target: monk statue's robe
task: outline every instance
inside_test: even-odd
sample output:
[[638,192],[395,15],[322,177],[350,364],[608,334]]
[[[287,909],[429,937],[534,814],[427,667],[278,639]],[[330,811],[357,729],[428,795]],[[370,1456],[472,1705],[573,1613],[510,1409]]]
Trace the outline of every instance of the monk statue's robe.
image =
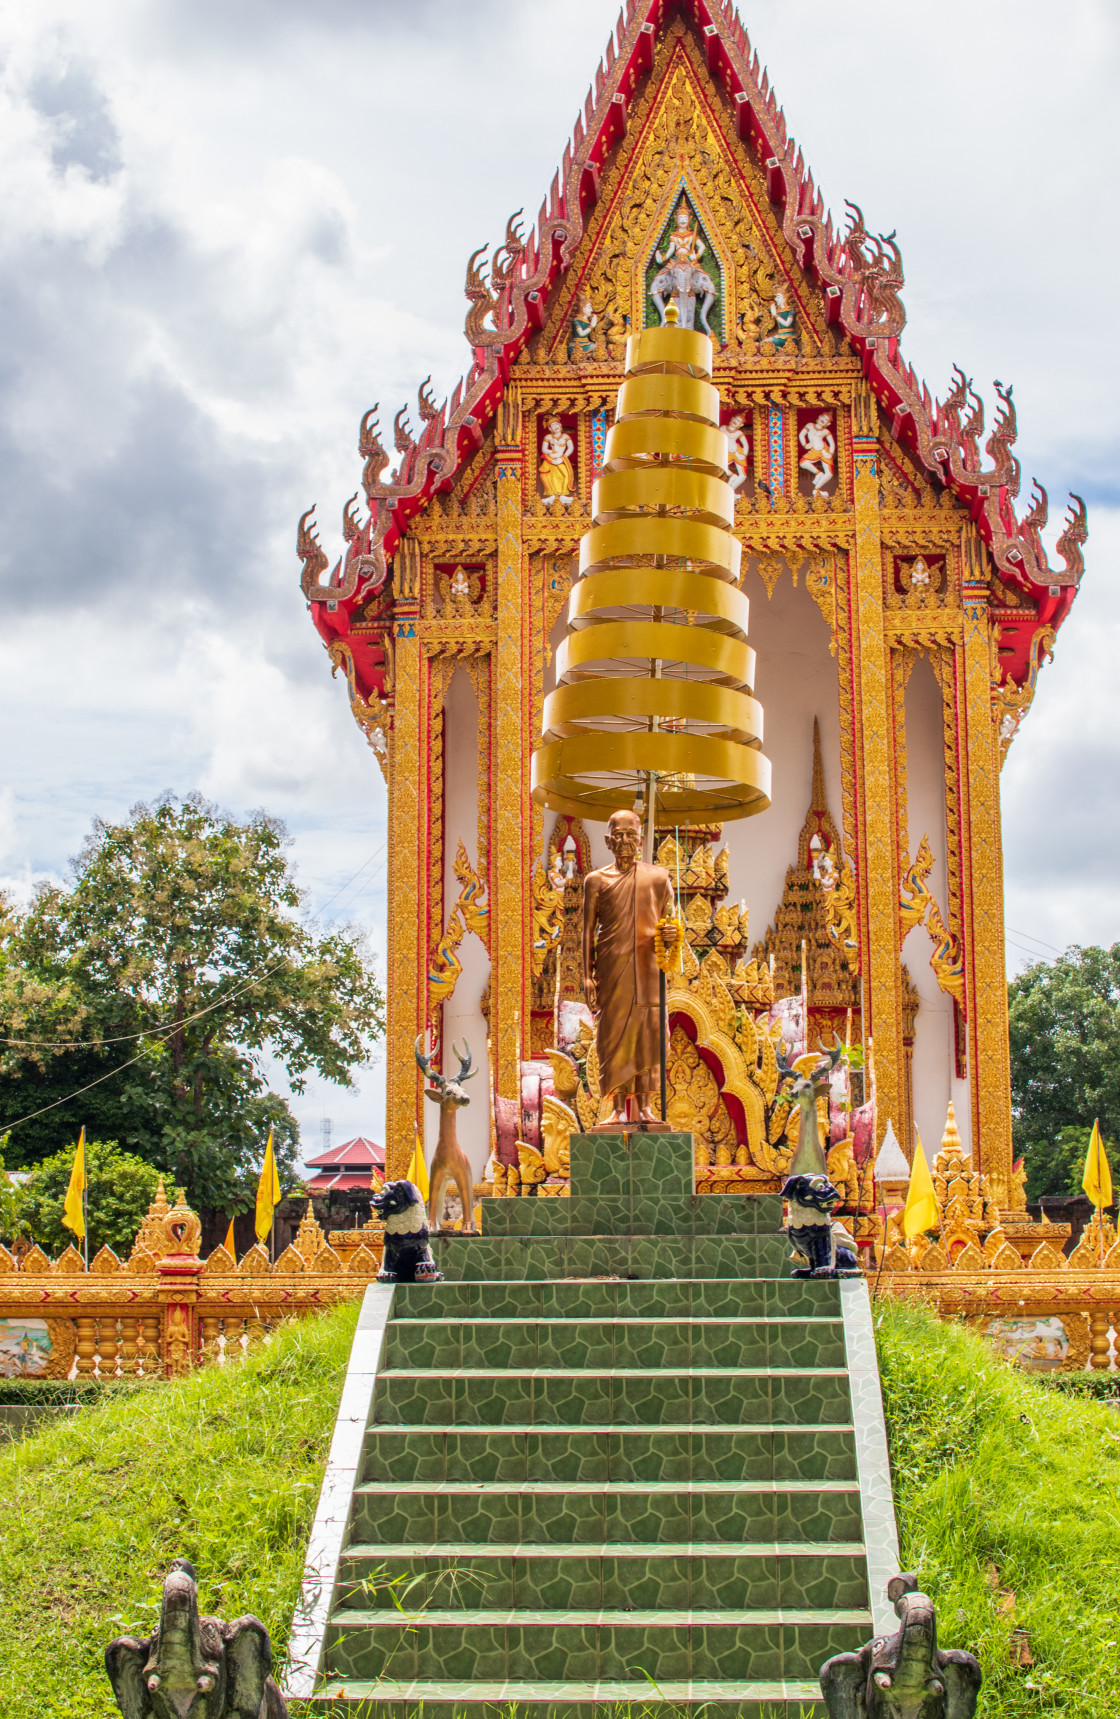
[[592,918],[592,975],[596,982],[596,1043],[601,1093],[650,1094],[659,1086],[660,1048],[660,1009],[659,970],[655,957],[655,932],[658,922],[673,913],[671,877],[666,869],[639,861],[625,871],[613,865],[588,874],[584,887],[584,913]]

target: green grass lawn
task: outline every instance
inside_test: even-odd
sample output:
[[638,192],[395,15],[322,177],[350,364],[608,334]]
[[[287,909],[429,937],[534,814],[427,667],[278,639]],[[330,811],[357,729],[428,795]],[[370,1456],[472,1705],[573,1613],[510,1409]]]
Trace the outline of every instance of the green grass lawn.
[[[936,1603],[942,1647],[967,1647],[980,1657],[985,1680],[977,1715],[991,1719],[1059,1712],[1066,1719],[1101,1719],[1120,1710],[1120,1413],[1087,1397],[1062,1392],[997,1360],[981,1339],[916,1307],[879,1303],[875,1315],[904,1568],[915,1569]],[[1012,1654],[1014,1630],[1025,1630],[1034,1665],[1015,1666]]]
[[0,1719],[120,1719],[103,1664],[104,1647],[117,1633],[148,1635],[158,1617],[162,1578],[172,1557],[187,1556],[197,1567],[201,1608],[229,1619],[251,1612],[265,1620],[282,1651],[302,1573],[305,1542],[316,1504],[359,1305],[356,1300],[320,1316],[290,1323],[236,1367],[204,1369],[182,1382],[159,1384],[88,1409],[19,1443],[0,1448],[0,1495],[4,1510],[0,1544]]
[[[110,1719],[117,1711],[101,1664],[105,1644],[117,1633],[147,1634],[157,1617],[162,1577],[171,1558],[185,1554],[197,1566],[203,1608],[229,1618],[251,1611],[265,1620],[283,1651],[357,1312],[355,1303],[286,1327],[241,1364],[118,1396],[0,1451],[0,1492],[5,1508],[0,1541],[0,1719]],[[904,1558],[937,1602],[943,1644],[977,1650],[985,1671],[981,1719],[1060,1713],[1068,1719],[1099,1719],[1120,1711],[1120,1414],[1093,1399],[1070,1395],[1008,1369],[978,1339],[915,1308],[880,1303],[875,1310]],[[1012,1664],[1012,1631],[1025,1629],[1034,1665]]]

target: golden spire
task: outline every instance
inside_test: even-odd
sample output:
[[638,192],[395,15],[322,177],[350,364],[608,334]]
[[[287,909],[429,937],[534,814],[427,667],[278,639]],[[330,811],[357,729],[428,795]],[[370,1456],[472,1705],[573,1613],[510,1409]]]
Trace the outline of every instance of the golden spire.
[[813,726],[813,756],[811,810],[818,812],[828,812],[820,739],[819,720],[815,715]]
[[592,497],[593,528],[580,541],[580,576],[570,595],[568,635],[556,653],[556,688],[544,701],[542,739],[532,758],[533,799],[555,810],[606,819],[654,783],[662,825],[740,818],[766,809],[770,802],[770,764],[761,752],[763,712],[753,694],[754,654],[747,642],[748,600],[739,587],[741,548],[733,534],[734,497],[728,478],[726,433],[719,425],[720,397],[712,382],[712,342],[706,334],[677,325],[676,305],[668,305],[664,327],[646,329],[627,342],[626,373]]
[[948,1106],[946,1122],[941,1143],[941,1152],[958,1155],[963,1158],[963,1148],[956,1121],[954,1105],[950,1099]]

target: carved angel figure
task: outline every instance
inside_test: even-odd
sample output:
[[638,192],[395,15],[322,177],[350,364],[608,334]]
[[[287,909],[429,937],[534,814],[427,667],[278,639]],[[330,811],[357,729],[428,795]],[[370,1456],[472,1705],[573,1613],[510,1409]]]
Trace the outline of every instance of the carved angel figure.
[[595,356],[594,331],[598,323],[598,318],[593,309],[591,298],[584,297],[576,314],[572,316],[568,352],[569,361],[574,362]]
[[731,472],[730,487],[737,492],[743,487],[749,475],[750,467],[750,442],[744,413],[736,413],[727,424],[728,444],[728,464]]
[[806,423],[799,433],[798,440],[802,453],[799,463],[800,469],[808,473],[812,480],[813,493],[821,491],[832,481],[835,469],[836,441],[831,429],[832,421],[831,413],[824,411],[819,414],[813,423]]
[[795,339],[798,331],[796,312],[790,307],[784,290],[778,288],[769,306],[769,312],[774,324],[773,330],[765,337],[776,352],[784,348],[787,343]]
[[559,418],[551,418],[541,444],[541,461],[539,471],[544,507],[549,508],[558,498],[564,508],[570,507],[574,498],[574,475],[572,459],[575,450],[572,437],[565,431]]

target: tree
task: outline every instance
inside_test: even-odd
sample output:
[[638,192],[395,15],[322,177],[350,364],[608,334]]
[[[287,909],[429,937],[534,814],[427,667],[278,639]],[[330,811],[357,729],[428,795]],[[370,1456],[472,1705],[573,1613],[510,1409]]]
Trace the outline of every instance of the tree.
[[1098,1117],[1106,1141],[1120,1140],[1120,943],[1109,948],[1073,946],[1052,963],[1038,962],[1027,968],[1009,984],[1012,1103],[1015,1147],[1026,1158],[1028,1195],[1079,1192],[1091,1122]]
[[[79,1126],[119,1141],[185,1187],[193,1203],[237,1212],[251,1205],[269,1126],[273,1128],[281,1179],[292,1176],[299,1130],[282,1098],[267,1089],[265,1057],[278,1059],[299,1092],[309,1071],[346,1086],[384,1029],[383,995],[368,962],[361,933],[347,926],[319,933],[308,923],[286,853],[288,837],[282,823],[260,812],[240,824],[195,795],[138,807],[118,826],[98,821],[75,862],[69,887],[41,887],[28,914],[0,920],[0,1036],[9,1041],[0,1060],[0,1127],[12,1127],[10,1163],[31,1165],[76,1137]],[[33,1120],[31,1114],[61,1098],[69,1101]]]
[[[116,1142],[86,1141],[87,1204],[90,1259],[106,1244],[121,1258],[127,1257],[141,1223],[157,1191],[159,1171],[136,1155],[121,1151]],[[62,1213],[74,1160],[74,1147],[69,1147],[40,1162],[20,1189],[18,1205],[20,1228],[54,1258],[71,1243],[79,1245],[74,1233],[62,1225]]]

